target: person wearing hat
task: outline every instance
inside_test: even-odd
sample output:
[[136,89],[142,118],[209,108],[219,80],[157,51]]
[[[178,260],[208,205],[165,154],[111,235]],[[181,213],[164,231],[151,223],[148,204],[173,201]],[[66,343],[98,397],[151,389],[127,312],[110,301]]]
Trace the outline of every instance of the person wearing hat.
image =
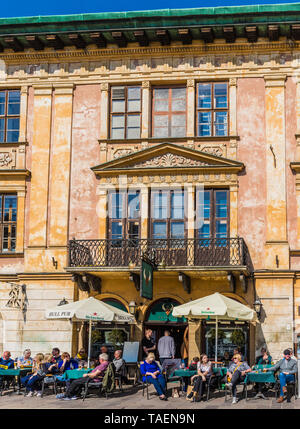
[[285,357],[272,367],[267,369],[276,372],[279,368],[280,374],[279,373],[280,389],[280,396],[277,402],[280,403],[284,401],[284,395],[287,391],[287,382],[294,381],[295,379],[295,375],[297,372],[297,361],[291,358],[291,353],[289,349],[285,349],[283,353],[284,356]]

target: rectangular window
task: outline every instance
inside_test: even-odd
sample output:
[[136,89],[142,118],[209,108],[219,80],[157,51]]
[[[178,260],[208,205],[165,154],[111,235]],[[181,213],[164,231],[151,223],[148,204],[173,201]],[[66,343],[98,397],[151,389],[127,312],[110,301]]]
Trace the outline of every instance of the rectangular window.
[[153,115],[152,126],[152,133],[153,137],[161,138],[168,137],[186,137],[186,87],[174,87],[168,88],[162,87],[158,87],[153,89],[152,98],[153,102],[152,111]]
[[18,142],[19,136],[20,110],[20,90],[0,90],[0,143],[7,143]]
[[108,238],[113,240],[132,239],[130,240],[138,239],[140,234],[140,190],[129,190],[127,191],[111,191],[108,195]]
[[229,235],[229,220],[228,205],[229,203],[228,190],[223,190],[212,189],[208,190],[201,190],[196,192],[196,204],[197,224],[196,233],[198,238],[206,239],[213,238],[227,238]]
[[111,89],[111,116],[110,120],[111,126],[111,139],[133,139],[140,138],[141,118],[141,86],[113,86]]
[[169,238],[174,239],[185,239],[185,215],[184,213],[185,197],[183,190],[153,190],[151,193],[151,238],[156,239],[165,239]]
[[0,211],[1,233],[1,253],[11,252],[15,252],[16,248],[16,240],[17,218],[17,195],[4,194],[0,194]]
[[197,83],[197,135],[202,137],[209,136],[228,136],[228,87],[227,83],[221,82],[216,83]]

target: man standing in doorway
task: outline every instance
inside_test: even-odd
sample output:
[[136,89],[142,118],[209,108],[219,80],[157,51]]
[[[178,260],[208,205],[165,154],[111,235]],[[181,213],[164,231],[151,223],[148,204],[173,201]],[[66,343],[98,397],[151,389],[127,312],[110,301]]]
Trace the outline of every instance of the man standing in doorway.
[[170,331],[166,330],[165,329],[164,336],[159,339],[158,344],[158,348],[160,363],[163,364],[164,360],[167,359],[174,359],[175,355],[175,345],[174,338],[170,336]]
[[152,338],[152,330],[150,329],[146,329],[145,334],[145,336],[142,340],[142,344],[141,342],[143,354],[143,358],[147,356],[149,352],[155,352],[156,348],[156,345]]

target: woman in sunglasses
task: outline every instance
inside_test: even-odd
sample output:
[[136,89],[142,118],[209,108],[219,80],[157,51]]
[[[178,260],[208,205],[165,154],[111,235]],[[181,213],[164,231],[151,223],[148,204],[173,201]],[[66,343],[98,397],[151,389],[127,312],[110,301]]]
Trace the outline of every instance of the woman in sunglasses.
[[229,367],[227,371],[227,381],[228,379],[227,386],[232,389],[232,394],[233,398],[232,403],[233,404],[237,403],[236,391],[236,387],[240,382],[244,381],[247,372],[251,372],[251,369],[247,363],[242,361],[241,356],[240,354],[235,354],[233,357],[233,362]]

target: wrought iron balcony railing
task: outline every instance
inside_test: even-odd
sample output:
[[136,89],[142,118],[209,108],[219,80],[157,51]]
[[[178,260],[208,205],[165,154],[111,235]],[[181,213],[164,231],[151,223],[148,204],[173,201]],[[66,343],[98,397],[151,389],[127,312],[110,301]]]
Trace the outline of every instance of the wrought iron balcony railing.
[[153,260],[160,267],[174,267],[178,266],[183,267],[187,266],[196,267],[224,267],[247,266],[250,268],[251,263],[248,251],[244,239],[240,238],[214,238],[212,239],[149,239],[79,240],[74,239],[69,241],[69,267],[127,267],[131,269],[140,267],[142,256],[144,255]]

